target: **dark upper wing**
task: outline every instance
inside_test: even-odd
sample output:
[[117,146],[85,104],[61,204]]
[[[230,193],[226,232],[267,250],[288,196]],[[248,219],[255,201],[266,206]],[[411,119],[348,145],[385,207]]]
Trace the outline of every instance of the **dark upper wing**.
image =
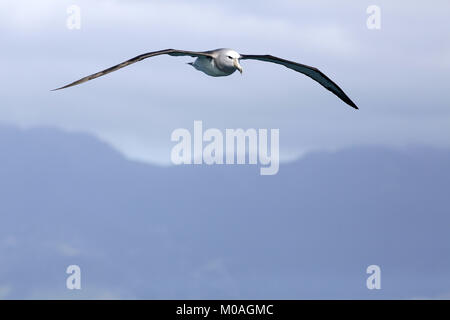
[[318,82],[324,87],[328,90],[332,92],[342,100],[353,108],[358,109],[354,102],[348,97],[340,87],[319,70],[316,68],[305,65],[291,61],[283,59],[269,55],[241,55],[242,59],[249,59],[270,62],[278,64],[283,65],[288,68],[304,74],[309,77]]
[[52,91],[66,88],[80,84],[99,77],[115,71],[119,69],[142,60],[155,56],[166,54],[173,56],[189,56],[196,57],[203,56],[212,57],[211,52],[199,52],[187,51],[172,49],[167,49],[158,51],[146,53],[135,57],[119,64],[104,70],[91,75],[85,77],[74,82],[59,88],[52,90]]

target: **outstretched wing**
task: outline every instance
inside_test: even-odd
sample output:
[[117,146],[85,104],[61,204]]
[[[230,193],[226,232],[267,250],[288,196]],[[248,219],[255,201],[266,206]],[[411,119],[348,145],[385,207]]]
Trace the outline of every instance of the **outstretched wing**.
[[311,78],[319,83],[328,90],[332,92],[347,104],[356,109],[359,109],[356,105],[344,92],[340,87],[324,74],[316,68],[280,58],[274,56],[268,55],[241,55],[241,59],[249,59],[270,62],[278,64],[283,65],[288,68],[298,72],[302,73]]
[[164,50],[156,51],[147,53],[140,55],[109,68],[91,75],[87,76],[65,86],[51,90],[53,91],[62,89],[77,85],[102,76],[132,64],[145,59],[156,56],[166,54],[173,56],[188,56],[197,57],[201,56],[212,57],[212,54],[209,52],[200,52],[188,51],[172,49],[166,49]]

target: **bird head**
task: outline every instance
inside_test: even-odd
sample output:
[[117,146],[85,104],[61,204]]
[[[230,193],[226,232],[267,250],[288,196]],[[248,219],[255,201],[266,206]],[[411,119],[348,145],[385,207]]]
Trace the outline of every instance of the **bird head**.
[[241,65],[240,66],[239,60],[242,56],[237,52],[233,50],[229,49],[225,49],[220,52],[220,54],[219,58],[221,63],[223,67],[227,68],[231,68],[234,70],[238,70],[242,75],[243,69]]

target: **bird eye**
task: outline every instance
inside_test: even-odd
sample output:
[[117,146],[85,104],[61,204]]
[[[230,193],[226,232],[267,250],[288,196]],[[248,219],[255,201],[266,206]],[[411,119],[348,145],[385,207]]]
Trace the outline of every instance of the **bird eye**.
[[230,56],[227,57],[230,59],[232,59],[232,57]]

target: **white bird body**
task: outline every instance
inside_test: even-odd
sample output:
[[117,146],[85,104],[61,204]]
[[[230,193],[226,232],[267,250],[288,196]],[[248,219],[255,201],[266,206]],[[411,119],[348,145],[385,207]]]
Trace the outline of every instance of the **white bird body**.
[[227,76],[233,73],[238,69],[242,74],[242,68],[237,60],[241,57],[239,53],[231,49],[218,49],[213,51],[214,58],[202,56],[196,58],[196,60],[192,63],[188,63],[196,69],[203,72],[208,75],[214,77]]
[[193,62],[189,63],[187,63],[191,65],[196,69],[203,72],[208,75],[214,77],[227,76],[234,72],[234,69],[231,73],[227,73],[217,68],[213,59],[208,58],[204,57],[199,57]]
[[148,58],[165,54],[172,56],[187,56],[196,57],[195,61],[190,63],[194,68],[210,76],[217,77],[232,75],[237,69],[242,74],[243,69],[240,64],[240,60],[258,60],[278,64],[295,71],[303,74],[316,81],[334,94],[347,104],[356,109],[359,109],[356,105],[344,92],[340,87],[318,69],[313,67],[269,55],[242,55],[231,49],[223,48],[214,50],[201,52],[172,49],[168,49],[146,53],[135,57],[119,64],[83,78],[55,90],[63,89],[77,85],[107,74],[137,62]]

